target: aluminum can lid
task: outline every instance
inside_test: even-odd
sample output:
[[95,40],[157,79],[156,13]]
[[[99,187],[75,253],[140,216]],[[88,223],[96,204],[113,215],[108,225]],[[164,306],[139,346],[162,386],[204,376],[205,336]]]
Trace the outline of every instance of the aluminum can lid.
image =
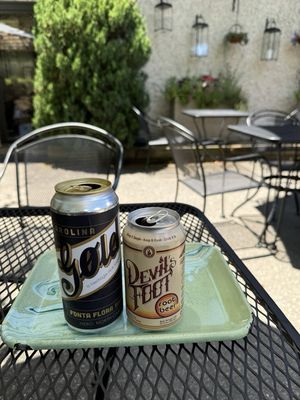
[[179,214],[175,211],[168,208],[158,207],[148,207],[135,210],[128,215],[128,224],[141,229],[153,230],[160,229],[164,229],[173,228],[180,224],[180,218]]
[[62,182],[58,183],[55,187],[55,192],[65,195],[69,195],[74,196],[78,195],[82,196],[83,195],[87,195],[96,194],[104,192],[110,188],[112,183],[107,180],[96,178],[83,178],[81,179],[75,179]]

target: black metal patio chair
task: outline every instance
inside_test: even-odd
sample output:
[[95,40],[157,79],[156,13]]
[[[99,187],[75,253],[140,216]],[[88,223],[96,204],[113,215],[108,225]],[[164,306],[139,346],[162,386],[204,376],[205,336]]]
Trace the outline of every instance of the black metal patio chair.
[[[253,125],[261,127],[273,126],[277,125],[279,126],[300,125],[300,120],[296,116],[295,112],[288,113],[283,111],[275,110],[258,110],[249,115],[246,121],[248,126]],[[282,147],[281,152],[283,156],[282,158],[281,169],[283,170],[287,170],[294,167],[296,162],[298,161],[297,146],[293,146],[292,150],[290,145],[286,147]],[[256,140],[251,143],[255,152],[262,153],[271,153],[271,155],[276,153],[274,150],[274,145],[273,147],[262,141]],[[274,167],[277,168],[277,160],[268,159],[269,168],[273,169]],[[284,152],[288,152],[293,155],[287,159],[284,156]],[[268,157],[264,157],[264,161],[266,161]]]
[[[257,152],[269,153],[271,156],[263,158],[263,164],[267,163],[268,173],[264,173],[264,182],[268,188],[265,211],[267,218],[264,228],[259,239],[260,244],[267,245],[276,250],[276,241],[279,235],[285,209],[286,199],[289,194],[293,195],[296,208],[296,214],[300,215],[300,209],[298,197],[300,188],[300,159],[299,150],[297,144],[281,145],[280,150],[275,145],[271,146],[261,141],[254,141],[253,146]],[[289,113],[276,110],[260,110],[253,113],[247,118],[247,124],[261,127],[280,126],[300,126],[300,120],[297,118],[298,110],[296,109]],[[267,242],[266,235],[268,227],[275,216],[277,208],[278,212],[275,231],[275,236],[272,242]],[[271,197],[271,191],[275,191],[273,198],[274,204],[270,211]],[[278,209],[277,205],[281,194],[282,200]],[[276,154],[277,157],[273,158],[271,154]],[[278,156],[278,150],[281,155]]]
[[[54,185],[60,181],[84,177],[94,177],[110,179],[113,189],[117,188],[121,172],[123,159],[123,147],[119,140],[101,128],[88,124],[72,122],[54,124],[37,129],[21,137],[10,146],[5,157],[4,165],[0,174],[0,181],[4,178],[6,171],[10,168],[15,169],[16,190],[17,200],[19,207],[28,206],[49,206],[50,200],[54,193]],[[2,185],[2,190],[6,189]]]
[[[229,170],[227,166],[227,161],[235,162],[235,157],[224,160],[224,169],[220,172],[207,172],[205,167],[204,158],[205,150],[202,143],[198,141],[191,131],[182,125],[171,119],[162,117],[160,122],[171,149],[176,168],[177,183],[175,197],[176,202],[180,183],[185,185],[202,196],[204,201],[202,209],[205,212],[207,196],[221,194],[221,213],[224,217],[224,193],[248,189],[256,189],[260,187],[261,182],[243,173],[236,169]],[[253,153],[249,159],[253,160]],[[244,160],[248,159],[244,156]]]
[[[253,147],[255,152],[267,154],[268,152],[271,156],[262,158],[263,164],[267,164],[268,172],[264,175],[271,176],[277,176],[284,171],[291,171],[291,173],[300,169],[300,158],[298,146],[294,145],[281,146],[280,153],[281,153],[280,172],[278,172],[278,159],[273,159],[272,154],[277,154],[276,146],[271,146],[262,141],[257,140],[252,142]],[[289,113],[282,111],[265,109],[256,111],[249,115],[247,119],[247,125],[253,125],[263,127],[279,125],[277,126],[285,126],[294,125],[300,126],[300,121],[297,117],[298,110],[296,109]],[[299,216],[300,210],[297,191],[294,190],[290,192],[293,193],[295,201],[297,213]],[[267,183],[270,189],[279,187],[277,182],[274,186],[274,179]],[[268,192],[268,199],[270,195]]]
[[157,121],[147,115],[137,108],[138,107],[133,106],[132,109],[138,119],[139,125],[138,140],[137,144],[146,145],[147,147],[146,169],[148,168],[150,161],[150,157],[151,147],[162,146],[167,146],[168,144],[166,137],[162,136],[160,127]]

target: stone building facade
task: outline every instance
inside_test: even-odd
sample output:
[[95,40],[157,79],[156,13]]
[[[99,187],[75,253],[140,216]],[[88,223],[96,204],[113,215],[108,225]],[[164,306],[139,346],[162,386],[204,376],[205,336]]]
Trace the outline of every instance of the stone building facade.
[[[293,33],[300,30],[300,5],[299,0],[290,0],[286,1],[272,0],[234,1],[235,5],[239,4],[239,13],[232,12],[233,0],[166,0],[173,5],[173,30],[169,32],[154,31],[154,9],[159,0],[136,0],[144,17],[147,30],[152,46],[152,53],[149,61],[144,69],[148,76],[147,87],[150,97],[149,113],[154,117],[161,115],[171,115],[170,104],[164,99],[164,90],[167,79],[172,76],[179,78],[187,76],[200,76],[206,73],[215,76],[224,70],[224,66],[228,65],[237,77],[247,99],[249,111],[265,108],[284,110],[289,111],[297,105],[294,94],[296,90],[300,90],[300,43],[293,47],[291,40]],[[0,21],[29,32],[33,22],[33,10],[34,0],[0,0]],[[266,18],[274,18],[281,31],[279,57],[277,61],[261,61],[260,57],[263,34]],[[209,49],[208,56],[204,58],[191,57],[191,43],[192,27],[196,16],[201,14],[209,25]],[[224,36],[237,19],[244,31],[248,33],[249,42],[246,46],[236,45],[224,46]],[[3,58],[7,65],[13,64],[14,60]],[[26,73],[30,68],[23,68],[24,62],[19,63]]]
[[[268,108],[284,110],[291,110],[296,104],[294,92],[300,89],[300,44],[293,46],[291,42],[291,37],[296,30],[300,33],[300,4],[298,0],[281,1],[277,0],[252,1],[240,0],[239,5],[238,22],[248,34],[249,42],[246,46],[236,45],[230,45],[225,49],[223,41],[224,36],[236,21],[237,14],[232,11],[233,0],[170,0],[173,6],[173,30],[169,32],[154,32],[154,7],[158,0],[137,0],[144,16],[152,47],[152,53],[149,61],[145,68],[148,78],[147,85],[151,100],[149,112],[155,116],[169,113],[169,106],[165,100],[163,93],[166,80],[171,76],[181,77],[195,75],[209,74],[216,75],[224,69],[224,65],[228,64],[238,78],[248,101],[248,107],[250,111],[263,108]],[[260,57],[263,34],[266,18],[274,18],[277,25],[281,30],[279,57],[277,61],[261,61]],[[196,15],[202,14],[209,26],[209,52],[208,57],[202,58],[191,57],[191,38],[192,26]]]

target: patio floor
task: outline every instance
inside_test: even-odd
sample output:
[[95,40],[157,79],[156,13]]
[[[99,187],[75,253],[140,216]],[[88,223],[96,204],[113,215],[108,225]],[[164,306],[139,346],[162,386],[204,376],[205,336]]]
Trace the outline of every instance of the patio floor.
[[[266,188],[261,188],[256,196],[238,211],[236,217],[230,217],[231,211],[245,199],[245,191],[225,194],[225,218],[221,218],[221,195],[208,196],[206,214],[209,219],[216,227],[277,304],[282,310],[298,331],[300,331],[300,318],[299,314],[300,294],[300,248],[299,243],[300,217],[296,215],[294,202],[292,198],[287,201],[285,216],[277,246],[279,251],[274,255],[267,248],[257,248],[257,236],[262,230],[264,218],[262,213],[266,197]],[[117,193],[121,203],[142,202],[174,201],[176,183],[175,168],[173,163],[162,165],[155,165],[146,172],[144,166],[126,166],[123,171]],[[8,170],[1,184],[0,206],[15,206],[15,181],[12,170]],[[203,202],[201,197],[181,184],[177,201],[190,204],[201,209]],[[212,170],[220,168],[217,162],[210,165]],[[250,165],[244,163],[243,168],[249,169]],[[274,232],[271,227],[270,234]]]

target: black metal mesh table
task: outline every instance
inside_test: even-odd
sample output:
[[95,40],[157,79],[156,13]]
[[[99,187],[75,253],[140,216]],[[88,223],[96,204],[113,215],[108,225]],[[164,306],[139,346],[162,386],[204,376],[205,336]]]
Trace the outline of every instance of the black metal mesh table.
[[[300,336],[286,318],[220,235],[200,211],[190,206],[177,203],[158,204],[172,208],[179,212],[187,234],[187,241],[200,241],[217,246],[222,252],[236,277],[252,308],[254,320],[247,338],[236,341],[102,349],[50,350],[10,349],[2,342],[0,349],[0,399],[108,399],[269,399],[300,399]],[[1,279],[0,283],[1,315],[3,319],[20,289],[28,273],[38,256],[53,245],[52,227],[48,209],[23,209],[0,209],[1,255]],[[144,205],[121,205],[121,226],[124,226],[128,212]]]

